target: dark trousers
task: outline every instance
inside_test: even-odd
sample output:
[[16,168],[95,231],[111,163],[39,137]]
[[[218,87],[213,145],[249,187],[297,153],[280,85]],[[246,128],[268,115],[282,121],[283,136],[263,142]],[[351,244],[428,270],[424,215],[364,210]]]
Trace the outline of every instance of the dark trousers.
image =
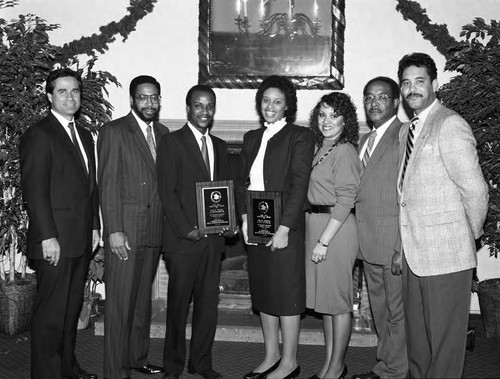
[[152,283],[155,277],[159,260],[160,248],[139,247],[128,252],[128,260],[119,260],[107,246],[105,253],[105,268],[106,282],[104,357],[104,378],[118,379],[130,376],[131,367],[140,367],[148,363],[147,358],[150,340],[151,312],[151,300]]
[[365,273],[372,312],[375,325],[378,337],[377,354],[377,365],[371,370],[383,378],[403,378],[407,376],[408,370],[403,305],[403,291],[402,276],[392,275],[390,265],[377,265],[364,262]]
[[38,259],[34,260],[37,283],[37,292],[32,315],[31,332],[31,379],[51,379],[64,377],[75,378],[79,368],[75,353],[75,349],[78,320],[83,301],[84,283],[88,269],[90,253],[77,258],[61,258],[57,266],[50,265],[43,260]]
[[466,341],[470,304],[472,277],[472,269],[441,275],[422,277],[416,276],[408,266],[406,259],[403,259],[403,293],[407,340],[410,375],[413,378],[461,378],[463,373],[465,359]]
[[221,253],[216,250],[210,240],[210,236],[197,242],[192,250],[165,254],[166,263],[169,276],[167,303],[167,323],[164,353],[164,368],[167,373],[180,375],[184,369],[186,353],[186,337],[185,333],[190,301],[193,298],[192,332],[190,346],[190,355],[188,363],[188,369],[198,372],[204,371],[212,368],[212,358],[211,351],[216,331]]

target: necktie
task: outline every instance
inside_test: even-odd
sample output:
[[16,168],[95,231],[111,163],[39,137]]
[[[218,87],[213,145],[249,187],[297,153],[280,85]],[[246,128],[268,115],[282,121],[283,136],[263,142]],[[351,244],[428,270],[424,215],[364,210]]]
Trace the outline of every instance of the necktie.
[[153,137],[152,132],[152,128],[150,124],[148,124],[147,127],[147,136],[146,140],[154,161],[156,161],[156,148]]
[[362,161],[363,167],[367,167],[366,166],[371,155],[375,139],[376,139],[376,130],[374,130],[371,134],[369,138],[367,147],[363,156]]
[[201,150],[202,156],[209,175],[210,177],[211,175],[210,165],[208,151],[206,141],[206,136],[202,136],[201,139],[202,143]]
[[400,185],[402,186],[403,181],[407,165],[414,146],[414,133],[415,127],[418,121],[419,121],[418,117],[414,117],[411,121],[411,124],[408,132],[408,136],[407,140],[406,149],[404,160],[403,168],[401,176]]
[[77,151],[77,153],[85,170],[86,173],[88,173],[88,169],[86,164],[76,136],[75,127],[73,122],[68,123],[68,128],[70,129],[71,139],[74,146]]

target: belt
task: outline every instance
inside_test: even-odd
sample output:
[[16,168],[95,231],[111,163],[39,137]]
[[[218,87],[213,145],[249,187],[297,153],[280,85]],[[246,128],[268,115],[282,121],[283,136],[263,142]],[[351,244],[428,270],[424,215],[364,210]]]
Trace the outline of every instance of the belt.
[[326,213],[330,214],[333,212],[334,206],[320,205],[311,205],[309,211],[309,213]]

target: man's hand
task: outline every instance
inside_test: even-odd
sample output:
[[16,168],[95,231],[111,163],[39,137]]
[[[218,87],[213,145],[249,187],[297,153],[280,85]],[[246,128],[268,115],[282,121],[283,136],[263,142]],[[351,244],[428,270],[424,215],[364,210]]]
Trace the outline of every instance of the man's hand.
[[92,231],[92,252],[94,252],[99,244],[100,242],[100,231],[96,229]]
[[289,228],[285,226],[281,225],[279,225],[278,229],[274,235],[271,239],[266,245],[266,246],[271,247],[271,251],[275,251],[277,249],[282,249],[287,247],[288,245],[288,236]]
[[391,271],[393,275],[401,275],[402,273],[402,256],[401,252],[395,251],[392,258],[391,269]]
[[312,254],[311,259],[314,263],[319,263],[326,260],[327,258],[327,251],[328,247],[327,246],[323,246],[318,243],[317,242],[315,246],[314,246]]
[[128,253],[131,249],[129,245],[128,238],[123,232],[116,232],[109,235],[109,242],[111,250],[120,260],[128,260]]
[[237,235],[238,231],[238,227],[235,228],[237,229],[223,228],[223,229],[220,233],[220,235],[226,238],[233,238]]
[[58,241],[56,237],[44,240],[41,242],[42,248],[42,252],[44,260],[50,265],[57,266],[60,258],[60,246]]
[[186,234],[184,238],[191,241],[196,242],[203,238],[207,237],[207,235],[203,233],[195,226],[194,229],[187,234]]

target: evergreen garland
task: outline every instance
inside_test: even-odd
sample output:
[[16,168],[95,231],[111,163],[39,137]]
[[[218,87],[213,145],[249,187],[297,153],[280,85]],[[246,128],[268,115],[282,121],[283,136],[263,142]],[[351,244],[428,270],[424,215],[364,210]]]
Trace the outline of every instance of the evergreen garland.
[[130,6],[127,7],[128,13],[118,22],[113,21],[106,25],[100,27],[100,34],[94,34],[87,37],[83,37],[79,39],[63,45],[61,55],[57,57],[57,61],[63,64],[72,60],[76,55],[84,54],[92,57],[96,56],[96,52],[102,54],[109,48],[109,44],[115,41],[115,36],[119,34],[123,37],[123,41],[126,41],[130,33],[134,31],[138,22],[148,14],[152,12],[158,0],[130,0]]
[[447,24],[433,24],[427,15],[426,10],[422,8],[418,2],[410,0],[396,0],[397,2],[396,10],[401,13],[404,19],[413,21],[416,25],[417,31],[421,33],[424,38],[432,43],[441,54],[447,58],[449,53],[449,48],[457,43],[457,40],[451,36],[446,25]]

